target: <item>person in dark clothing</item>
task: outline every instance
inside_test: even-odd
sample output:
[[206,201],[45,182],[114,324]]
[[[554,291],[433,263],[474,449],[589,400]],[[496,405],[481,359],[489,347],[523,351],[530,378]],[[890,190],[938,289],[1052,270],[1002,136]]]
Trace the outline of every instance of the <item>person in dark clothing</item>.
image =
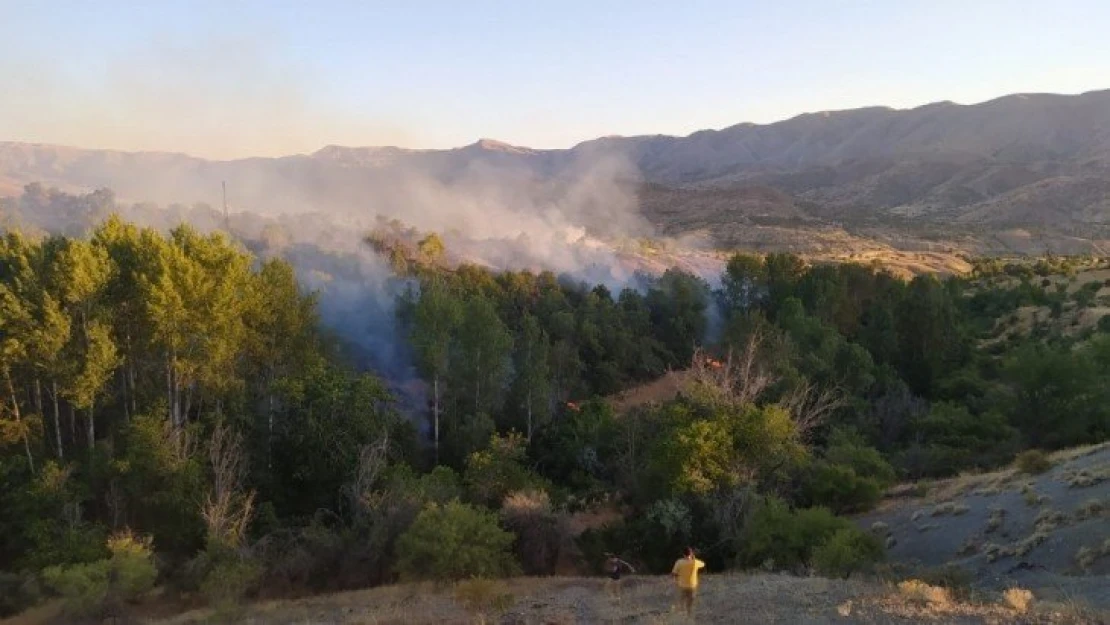
[[634,574],[636,572],[634,567],[614,554],[610,553],[606,553],[605,572],[609,579],[606,584],[608,594],[619,599],[621,595],[621,581],[622,573],[625,569],[630,573]]

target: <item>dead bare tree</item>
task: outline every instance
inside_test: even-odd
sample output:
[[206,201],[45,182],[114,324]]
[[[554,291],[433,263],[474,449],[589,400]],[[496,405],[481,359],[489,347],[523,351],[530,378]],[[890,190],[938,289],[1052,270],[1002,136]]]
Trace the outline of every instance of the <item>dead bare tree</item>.
[[734,359],[731,352],[729,356],[730,366],[735,368],[735,377],[738,390],[738,400],[744,403],[754,403],[779,379],[764,367],[759,359],[763,341],[762,333],[756,332],[751,335],[742,353],[738,359]]
[[[761,352],[764,339],[761,333],[755,332],[749,338],[743,350],[738,354],[730,350],[723,360],[712,359],[700,349],[695,352],[690,371],[690,381],[694,387],[709,391],[716,400],[736,404],[753,404],[762,399],[769,389],[780,379],[764,365]],[[777,402],[790,413],[795,424],[799,438],[805,442],[816,427],[847,402],[842,392],[834,388],[821,388],[811,382],[804,382],[794,388]]]
[[760,363],[760,351],[763,340],[762,335],[757,332],[751,335],[743,351],[739,355],[730,350],[723,361],[714,359],[708,356],[700,349],[696,350],[691,367],[691,380],[694,384],[710,389],[724,401],[741,404],[754,403],[779,379]]
[[382,494],[374,492],[374,487],[382,473],[387,468],[390,445],[388,431],[381,437],[372,443],[363,446],[360,450],[358,462],[352,481],[343,488],[353,512],[358,518],[366,518],[379,502]]
[[832,414],[846,404],[846,397],[837,389],[821,388],[807,381],[797,386],[780,401],[781,405],[791,414],[800,438],[804,441],[808,440],[812,432]]
[[202,515],[206,524],[209,540],[218,542],[228,547],[237,548],[241,546],[246,533],[247,526],[252,518],[255,495],[254,491],[243,493],[243,483],[247,470],[246,459],[240,436],[221,423],[215,427],[208,444],[208,456],[212,477],[212,488],[202,507]]

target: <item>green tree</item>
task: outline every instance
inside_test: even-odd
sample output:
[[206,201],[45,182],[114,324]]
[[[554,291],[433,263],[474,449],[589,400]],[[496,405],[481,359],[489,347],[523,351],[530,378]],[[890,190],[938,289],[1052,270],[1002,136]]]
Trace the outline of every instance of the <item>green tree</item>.
[[457,300],[437,281],[433,280],[423,285],[419,299],[415,305],[410,334],[410,340],[415,350],[418,367],[424,377],[432,382],[433,439],[435,450],[435,461],[439,462],[443,381],[449,370],[451,342],[461,318],[461,308]]
[[534,427],[544,425],[550,415],[551,405],[551,381],[550,358],[551,347],[547,337],[534,316],[526,314],[523,319],[521,335],[516,345],[514,392],[526,417],[526,439],[532,440]]
[[118,354],[108,323],[110,312],[106,299],[106,291],[112,271],[111,260],[104,249],[82,241],[66,239],[54,239],[48,243],[48,279],[70,321],[71,333],[64,351],[64,360],[70,364],[61,393],[75,409],[87,411],[86,442],[91,450],[96,442],[95,417],[95,404],[118,364]]
[[734,312],[746,311],[763,303],[768,296],[767,287],[767,272],[762,259],[756,256],[741,254],[736,254],[729,259],[722,280],[722,296],[727,309]]
[[519,569],[511,554],[514,535],[499,528],[497,514],[456,501],[444,505],[428,504],[419,514],[411,526],[399,539],[396,569],[403,579],[459,580],[469,577],[500,577],[513,574]]
[[464,409],[472,409],[474,414],[490,414],[502,405],[509,369],[512,337],[507,328],[497,315],[494,306],[487,298],[474,296],[464,303],[451,365],[452,373],[458,382],[454,389]]
[[467,459],[464,480],[473,500],[481,504],[498,507],[505,495],[513,491],[542,488],[543,484],[539,477],[526,466],[526,441],[520,434],[513,432],[503,436],[493,435],[485,449],[474,452]]

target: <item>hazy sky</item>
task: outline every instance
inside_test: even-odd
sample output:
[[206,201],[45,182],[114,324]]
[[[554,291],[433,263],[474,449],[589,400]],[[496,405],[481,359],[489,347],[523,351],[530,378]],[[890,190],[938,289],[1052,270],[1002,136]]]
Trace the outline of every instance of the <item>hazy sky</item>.
[[0,139],[83,146],[181,151],[214,158],[308,152],[327,144],[452,148],[485,137],[536,147],[565,147],[603,134],[681,134],[748,121],[771,122],[805,112],[879,104],[906,107],[944,99],[969,104],[1013,92],[1079,92],[1110,87],[1110,2],[1103,0],[672,1],[408,0],[350,2],[109,0],[0,0]]

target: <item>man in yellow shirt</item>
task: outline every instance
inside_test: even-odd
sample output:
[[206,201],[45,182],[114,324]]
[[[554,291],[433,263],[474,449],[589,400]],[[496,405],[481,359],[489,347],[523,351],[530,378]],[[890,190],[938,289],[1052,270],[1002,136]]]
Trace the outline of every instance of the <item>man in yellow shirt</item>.
[[680,602],[685,609],[687,615],[692,616],[698,582],[698,571],[705,567],[705,563],[695,557],[693,548],[687,546],[684,557],[676,561],[672,569],[672,574],[675,578],[679,593]]

